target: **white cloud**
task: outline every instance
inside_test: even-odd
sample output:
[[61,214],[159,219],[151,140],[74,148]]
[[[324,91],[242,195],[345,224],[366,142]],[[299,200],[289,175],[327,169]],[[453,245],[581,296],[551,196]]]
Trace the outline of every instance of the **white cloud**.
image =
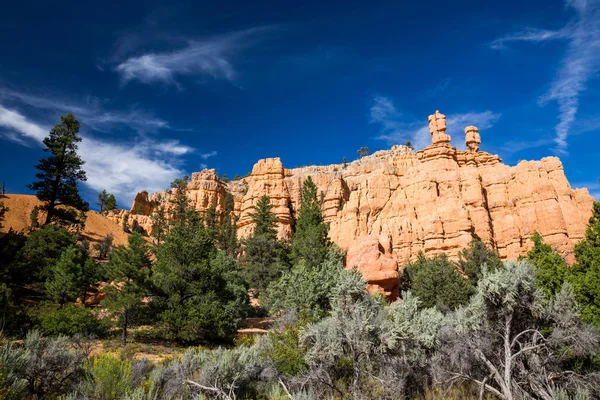
[[[431,135],[426,121],[416,121],[412,119],[408,120],[404,118],[402,113],[397,110],[390,98],[383,96],[376,96],[371,111],[371,118],[370,122],[381,125],[381,131],[378,138],[386,141],[392,144],[402,144],[407,141],[410,141],[415,149],[421,149],[431,144]],[[447,115],[447,133],[453,137],[452,141],[455,146],[460,149],[466,148],[464,142],[464,127],[471,125],[475,125],[481,130],[489,129],[500,118],[500,114],[488,110],[483,112],[474,112],[453,114]]]
[[217,151],[212,151],[210,152],[201,154],[200,157],[205,160],[209,158],[217,155]]
[[173,51],[158,53],[149,53],[130,57],[118,64],[115,68],[124,83],[134,80],[147,84],[156,83],[179,85],[175,78],[181,76],[207,75],[216,79],[233,80],[235,76],[235,71],[230,61],[231,57],[248,44],[251,37],[257,33],[269,28],[256,28],[212,38],[202,41],[189,41],[186,47]]
[[[117,196],[120,204],[127,204],[131,202],[136,193],[142,190],[155,191],[164,190],[173,179],[184,175],[184,171],[179,168],[180,163],[177,157],[193,150],[175,141],[158,142],[148,140],[133,144],[127,143],[113,143],[88,136],[82,135],[83,140],[79,145],[79,153],[82,159],[86,162],[83,167],[87,174],[88,180],[84,184],[97,191],[105,189]],[[19,112],[0,106],[0,127],[8,130],[18,138],[32,139],[39,144],[48,134],[50,127],[35,123]]]
[[566,153],[568,145],[567,140],[578,111],[580,95],[586,90],[589,80],[600,71],[600,1],[596,0],[585,1],[567,0],[566,5],[573,8],[576,14],[575,18],[564,27],[556,31],[538,30],[529,30],[506,36],[491,43],[491,48],[502,48],[508,42],[517,41],[539,42],[556,39],[564,39],[569,40],[567,50],[562,59],[556,75],[547,93],[540,98],[541,105],[554,99],[557,103],[559,110],[558,123],[555,128],[555,150],[559,153]]
[[152,147],[159,152],[167,154],[171,154],[177,156],[188,154],[194,152],[193,148],[186,145],[181,144],[179,141],[175,140],[164,142],[151,144]]
[[22,115],[16,111],[5,108],[0,105],[0,126],[1,126],[13,133],[19,133],[27,137],[40,142],[47,136],[48,132],[49,131],[29,121]]
[[103,132],[107,132],[118,125],[130,127],[140,133],[148,133],[155,132],[160,129],[170,128],[169,123],[166,121],[157,117],[146,111],[135,108],[135,107],[127,111],[106,111],[103,106],[104,101],[95,97],[87,96],[84,101],[78,102],[66,101],[53,95],[49,96],[37,94],[35,95],[9,89],[4,87],[0,87],[0,99],[16,102],[30,106],[39,109],[55,111],[61,113],[73,112],[81,123],[95,130]]
[[523,41],[540,42],[553,39],[561,39],[568,38],[570,34],[570,29],[565,28],[555,31],[534,29],[530,29],[505,36],[501,38],[497,39],[490,43],[490,47],[494,49],[502,49],[506,47],[505,43],[516,41]]

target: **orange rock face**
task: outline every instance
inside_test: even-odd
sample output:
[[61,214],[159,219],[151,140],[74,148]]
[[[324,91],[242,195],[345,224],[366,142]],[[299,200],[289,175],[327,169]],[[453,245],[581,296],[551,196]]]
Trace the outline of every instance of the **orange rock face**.
[[397,262],[391,255],[391,248],[383,245],[390,245],[389,239],[385,238],[381,241],[376,237],[372,235],[365,235],[356,239],[349,248],[346,257],[346,269],[357,268],[361,273],[364,280],[368,282],[368,291],[373,294],[378,293],[383,294],[392,301],[397,299],[399,295],[399,275]]
[[[502,163],[498,156],[479,151],[481,138],[475,126],[466,127],[468,151],[457,150],[449,144],[444,115],[437,112],[429,117],[432,145],[416,152],[406,146],[396,146],[346,164],[285,169],[278,157],[257,161],[249,177],[225,184],[219,180],[213,169],[194,174],[187,191],[195,209],[202,213],[212,205],[221,211],[226,191],[234,196],[234,212],[239,215],[238,232],[242,238],[254,229],[248,214],[261,196],[268,195],[278,218],[279,237],[289,237],[293,232],[293,218],[300,205],[300,193],[304,180],[310,176],[323,196],[323,214],[330,227],[329,235],[333,242],[349,252],[349,261],[357,264],[372,285],[371,289],[394,296],[394,265],[405,265],[421,251],[429,255],[445,252],[452,258],[475,237],[494,245],[503,259],[511,259],[525,254],[533,244],[529,239],[535,230],[570,260],[575,243],[583,238],[594,200],[585,189],[572,190],[566,178],[560,160],[553,156],[537,161],[523,161],[512,167]],[[167,200],[168,196],[163,193],[147,196],[149,203]],[[145,205],[143,194],[137,203]]]

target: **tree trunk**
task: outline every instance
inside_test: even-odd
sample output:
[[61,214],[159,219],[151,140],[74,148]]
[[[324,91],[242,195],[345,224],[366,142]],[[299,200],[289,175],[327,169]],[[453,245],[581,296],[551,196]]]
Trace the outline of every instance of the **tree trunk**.
[[49,224],[51,221],[53,214],[55,206],[55,201],[53,200],[51,201],[50,201],[46,207],[46,214],[47,212],[46,219],[44,225],[44,226]]
[[504,365],[505,369],[504,371],[505,395],[507,400],[513,400],[512,389],[511,385],[512,379],[512,353],[510,339],[511,339],[512,321],[512,314],[505,316],[504,348],[504,356],[505,360]]
[[127,342],[127,337],[128,319],[128,312],[126,309],[123,314],[123,325],[122,340],[124,344]]

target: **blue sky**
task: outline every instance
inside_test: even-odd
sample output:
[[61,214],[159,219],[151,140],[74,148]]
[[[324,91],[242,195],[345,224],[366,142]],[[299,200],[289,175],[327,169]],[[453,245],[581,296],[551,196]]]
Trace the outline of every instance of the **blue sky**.
[[165,189],[173,178],[209,167],[230,176],[247,174],[259,158],[280,156],[286,167],[342,162],[343,157],[353,160],[359,147],[367,146],[373,151],[410,140],[418,149],[430,142],[426,117],[437,109],[448,116],[448,131],[457,147],[463,147],[465,125],[479,126],[483,150],[498,154],[511,166],[520,160],[559,155],[573,187],[586,187],[599,198],[600,122],[600,1],[553,1],[361,2],[345,0],[294,3],[277,1],[153,2],[12,2],[3,6],[0,23],[0,177],[10,193],[27,193],[25,185],[34,179],[34,165],[43,154],[40,142],[62,114],[72,111],[82,123],[80,150],[89,178],[82,191],[91,204],[101,189],[116,193],[120,206],[128,207],[136,191]]

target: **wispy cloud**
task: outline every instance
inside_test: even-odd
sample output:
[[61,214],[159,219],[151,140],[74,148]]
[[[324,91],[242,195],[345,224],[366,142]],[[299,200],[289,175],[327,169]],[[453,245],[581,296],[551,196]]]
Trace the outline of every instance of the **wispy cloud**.
[[535,29],[530,29],[512,34],[507,35],[501,38],[496,39],[490,43],[490,47],[494,49],[502,49],[506,48],[506,43],[517,41],[523,41],[540,42],[553,39],[564,39],[569,38],[572,33],[571,26],[556,31]]
[[205,153],[204,153],[200,155],[201,158],[205,160],[211,157],[213,157],[217,155],[218,154],[217,151],[213,151]]
[[[136,193],[142,190],[155,191],[163,190],[174,178],[184,175],[184,171],[180,169],[181,161],[178,157],[194,150],[173,140],[161,141],[147,139],[137,142],[131,142],[119,143],[95,138],[84,133],[79,148],[79,153],[85,162],[84,168],[87,172],[88,180],[84,183],[92,189],[98,191],[105,189],[116,195],[119,200],[120,204],[128,204],[133,198]],[[16,110],[0,106],[0,131],[9,132],[8,139],[13,139],[22,144],[32,141],[39,144],[48,133],[50,129],[48,125],[36,122]]]
[[136,80],[144,84],[161,83],[181,87],[175,77],[180,76],[195,76],[204,75],[217,79],[234,80],[236,72],[230,59],[244,48],[250,45],[258,33],[271,29],[270,27],[260,27],[211,38],[202,41],[190,40],[187,45],[177,50],[153,53],[148,53],[130,57],[120,63],[115,67],[115,71],[120,74],[123,84]]
[[567,152],[568,144],[567,140],[578,111],[580,95],[586,90],[589,80],[600,71],[600,0],[567,0],[566,5],[574,9],[576,16],[564,27],[556,31],[531,29],[506,36],[492,42],[490,46],[496,49],[505,47],[506,43],[517,41],[540,42],[557,39],[563,39],[568,40],[568,48],[561,61],[557,73],[548,90],[540,99],[540,103],[544,104],[554,99],[557,103],[559,110],[558,123],[555,128],[555,151],[563,154]]
[[[404,115],[396,109],[392,100],[384,96],[376,96],[373,101],[370,114],[370,122],[381,126],[381,130],[378,138],[394,144],[401,144],[407,141],[411,141],[412,145],[418,149],[422,149],[431,143],[431,136],[426,121],[418,121]],[[451,114],[447,116],[448,133],[453,137],[453,144],[460,149],[465,149],[464,136],[464,127],[471,125],[475,125],[481,130],[489,129],[500,118],[500,114],[489,111]]]
[[113,111],[104,109],[106,102],[96,97],[90,96],[85,97],[83,101],[76,102],[62,99],[53,94],[33,94],[22,91],[13,90],[5,87],[0,87],[0,100],[26,105],[37,109],[54,111],[58,113],[72,112],[80,119],[83,124],[97,131],[106,132],[118,125],[126,126],[140,133],[152,133],[162,129],[170,128],[169,123],[147,111],[134,107],[126,111]]

